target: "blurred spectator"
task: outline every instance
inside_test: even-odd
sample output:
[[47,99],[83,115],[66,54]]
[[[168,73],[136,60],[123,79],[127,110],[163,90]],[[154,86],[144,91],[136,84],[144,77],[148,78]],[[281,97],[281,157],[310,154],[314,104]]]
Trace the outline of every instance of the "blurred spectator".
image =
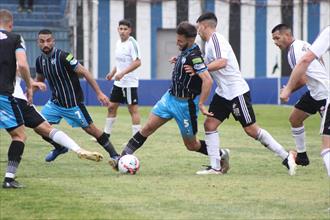
[[33,0],[27,0],[27,4],[28,4],[26,8],[25,5],[25,0],[19,0],[19,6],[18,11],[21,12],[25,10],[27,10],[27,12],[31,13],[33,10]]

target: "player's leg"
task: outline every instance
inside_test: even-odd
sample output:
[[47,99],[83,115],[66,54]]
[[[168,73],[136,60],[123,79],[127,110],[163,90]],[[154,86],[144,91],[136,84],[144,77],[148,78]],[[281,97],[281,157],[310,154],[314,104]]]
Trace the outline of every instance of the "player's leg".
[[153,133],[160,127],[168,121],[173,117],[169,109],[172,103],[172,96],[167,92],[166,92],[153,108],[146,123],[142,128],[140,131],[139,131],[131,138],[122,152],[121,155],[129,154],[133,154],[136,150],[140,148],[146,140],[148,136],[149,136]]
[[110,137],[114,123],[115,123],[117,114],[118,106],[119,108],[120,103],[116,102],[114,102],[110,101],[110,105],[108,107],[108,112],[107,117],[105,121],[104,132]]
[[147,121],[140,131],[137,132],[129,141],[123,150],[121,154],[121,155],[132,154],[141,147],[149,136],[153,133],[160,127],[168,121],[171,119],[169,119],[160,117],[151,112]]
[[19,188],[24,187],[15,180],[16,173],[20,163],[23,154],[25,143],[24,143],[26,138],[23,118],[20,112],[20,110],[16,101],[13,97],[11,97],[0,95],[0,129],[5,128],[10,135],[12,140],[8,150],[8,161],[5,176],[2,187],[5,188]]
[[321,126],[322,142],[321,155],[325,166],[327,171],[328,176],[330,177],[330,128],[330,112],[329,105],[327,105],[327,109],[326,107],[325,113],[322,119]]
[[125,88],[126,101],[128,105],[128,109],[131,116],[132,122],[132,136],[138,132],[141,128],[140,120],[141,121],[139,112],[138,107],[138,95],[137,88],[133,87],[134,88]]
[[112,131],[113,126],[116,120],[117,112],[118,106],[119,108],[120,103],[124,103],[125,99],[124,98],[124,93],[123,88],[113,85],[112,91],[111,91],[109,99],[110,101],[110,105],[108,106],[108,110],[107,117],[105,121],[104,132],[110,136]]
[[251,137],[258,141],[268,149],[273,152],[282,159],[282,163],[289,169],[289,174],[294,176],[296,167],[295,161],[295,155],[286,151],[271,135],[268,131],[259,127],[256,122],[254,111],[252,106],[249,92],[244,94],[237,97],[233,100],[234,105],[232,111],[234,118],[240,122],[245,132]]
[[128,105],[128,109],[131,116],[132,122],[132,136],[134,136],[141,128],[141,123],[140,125],[141,118],[139,113],[138,106],[137,104],[131,104],[133,105]]
[[310,163],[307,155],[305,143],[305,131],[303,121],[311,115],[315,114],[315,113],[319,112],[321,116],[324,114],[326,103],[326,99],[320,100],[316,100],[311,96],[308,90],[300,99],[295,105],[293,110],[290,116],[289,121],[290,121],[292,134],[295,140],[297,152],[298,152],[296,162],[299,165],[306,166]]
[[229,168],[229,149],[221,149],[220,145],[220,141],[219,134],[217,129],[223,121],[227,119],[231,113],[231,109],[232,103],[216,94],[215,93],[209,107],[209,112],[212,112],[214,114],[213,117],[207,117],[204,123],[205,139],[208,154],[210,162],[212,168],[217,169],[221,169],[223,173],[228,172]]

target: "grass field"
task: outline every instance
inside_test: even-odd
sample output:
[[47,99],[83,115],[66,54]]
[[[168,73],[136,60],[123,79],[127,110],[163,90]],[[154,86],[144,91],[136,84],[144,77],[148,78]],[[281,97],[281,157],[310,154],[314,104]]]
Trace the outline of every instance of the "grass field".
[[[231,150],[231,169],[227,175],[209,176],[198,176],[194,173],[209,162],[207,156],[187,151],[183,145],[175,122],[171,121],[153,134],[136,154],[141,161],[141,169],[136,176],[121,175],[113,171],[105,160],[98,163],[78,159],[74,153],[70,152],[49,163],[44,162],[44,157],[51,148],[38,136],[28,129],[28,139],[17,179],[27,187],[19,190],[8,190],[0,189],[0,219],[18,220],[39,219],[164,219],[308,219],[330,219],[330,180],[327,176],[320,154],[319,117],[315,115],[306,121],[305,126],[307,133],[307,146],[311,164],[307,167],[299,167],[296,176],[289,176],[286,169],[281,164],[281,160],[256,141],[246,136],[238,123],[231,119],[225,122],[219,130],[221,138],[221,145]],[[258,124],[267,130],[287,149],[294,149],[294,144],[287,119],[291,108],[276,106],[256,105],[255,108]],[[126,108],[120,108],[119,115],[111,139],[120,152],[123,144],[128,141],[131,133],[130,118]],[[105,151],[95,143],[90,141],[90,137],[80,129],[72,129],[63,121],[59,128],[65,131],[82,146],[90,150],[102,152],[106,156]],[[9,137],[4,130],[0,130],[0,175],[5,173],[8,146],[10,142]],[[89,111],[97,127],[103,128],[106,109],[99,107],[88,107]],[[140,109],[144,123],[150,111],[148,106]],[[199,117],[199,137],[203,138],[202,124],[205,117]]]

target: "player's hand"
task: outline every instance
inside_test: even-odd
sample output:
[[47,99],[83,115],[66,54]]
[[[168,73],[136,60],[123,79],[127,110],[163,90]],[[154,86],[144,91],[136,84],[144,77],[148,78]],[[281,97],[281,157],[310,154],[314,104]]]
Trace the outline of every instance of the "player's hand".
[[37,82],[33,81],[32,83],[32,87],[36,87],[38,89],[42,91],[46,91],[47,87],[45,83],[41,82]]
[[169,61],[171,64],[172,64],[176,63],[177,59],[177,58],[178,57],[174,56],[170,58]]
[[117,81],[121,80],[124,76],[124,74],[122,73],[117,73],[119,74],[115,74],[115,80]]
[[192,67],[193,66],[188,65],[184,65],[185,72],[189,74],[191,76],[195,75],[196,73]]
[[105,78],[108,80],[111,80],[113,78],[114,74],[110,73],[108,73]]
[[206,116],[213,116],[215,115],[211,112],[208,112],[208,111],[204,105],[203,104],[199,104],[199,108],[202,114]]
[[28,89],[27,87],[26,92],[27,101],[28,105],[32,104],[33,96],[33,92],[32,87]]
[[280,90],[280,100],[283,102],[287,103],[289,101],[289,97],[291,94],[291,93],[287,87],[286,86],[282,86],[284,87]]
[[100,101],[102,105],[107,106],[111,105],[110,104],[110,102],[108,98],[104,93],[101,93],[97,95],[98,100]]

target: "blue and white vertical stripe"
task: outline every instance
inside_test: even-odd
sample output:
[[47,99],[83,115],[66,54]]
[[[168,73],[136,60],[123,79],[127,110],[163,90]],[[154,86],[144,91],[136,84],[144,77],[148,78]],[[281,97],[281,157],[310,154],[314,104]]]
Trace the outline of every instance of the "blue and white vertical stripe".
[[[269,0],[241,0],[240,12],[240,28],[236,28],[237,32],[240,36],[240,54],[236,54],[240,61],[240,65],[243,76],[247,78],[262,77],[277,77],[281,75],[281,52],[274,44],[271,35],[271,31],[274,26],[282,22],[282,17],[280,5],[281,1]],[[175,0],[166,0],[162,1],[137,1],[136,6],[137,13],[136,30],[136,38],[141,48],[142,65],[139,69],[140,75],[142,79],[156,78],[157,60],[157,30],[163,28],[176,28],[177,9]],[[111,69],[114,62],[114,50],[116,42],[119,37],[117,31],[118,21],[124,18],[124,1],[118,0],[114,1],[104,0],[99,0],[98,15],[98,75],[100,79]],[[321,29],[330,23],[330,1],[304,1],[304,10],[301,14],[300,0],[293,0],[293,31],[296,38],[310,42],[314,40]],[[188,20],[193,24],[203,11],[213,11],[218,17],[218,24],[217,31],[228,39],[230,28],[229,24],[230,6],[230,1],[216,0],[190,0],[187,5],[188,9]],[[279,67],[273,74],[273,68],[277,63]],[[328,68],[329,66],[329,58],[325,58]]]

